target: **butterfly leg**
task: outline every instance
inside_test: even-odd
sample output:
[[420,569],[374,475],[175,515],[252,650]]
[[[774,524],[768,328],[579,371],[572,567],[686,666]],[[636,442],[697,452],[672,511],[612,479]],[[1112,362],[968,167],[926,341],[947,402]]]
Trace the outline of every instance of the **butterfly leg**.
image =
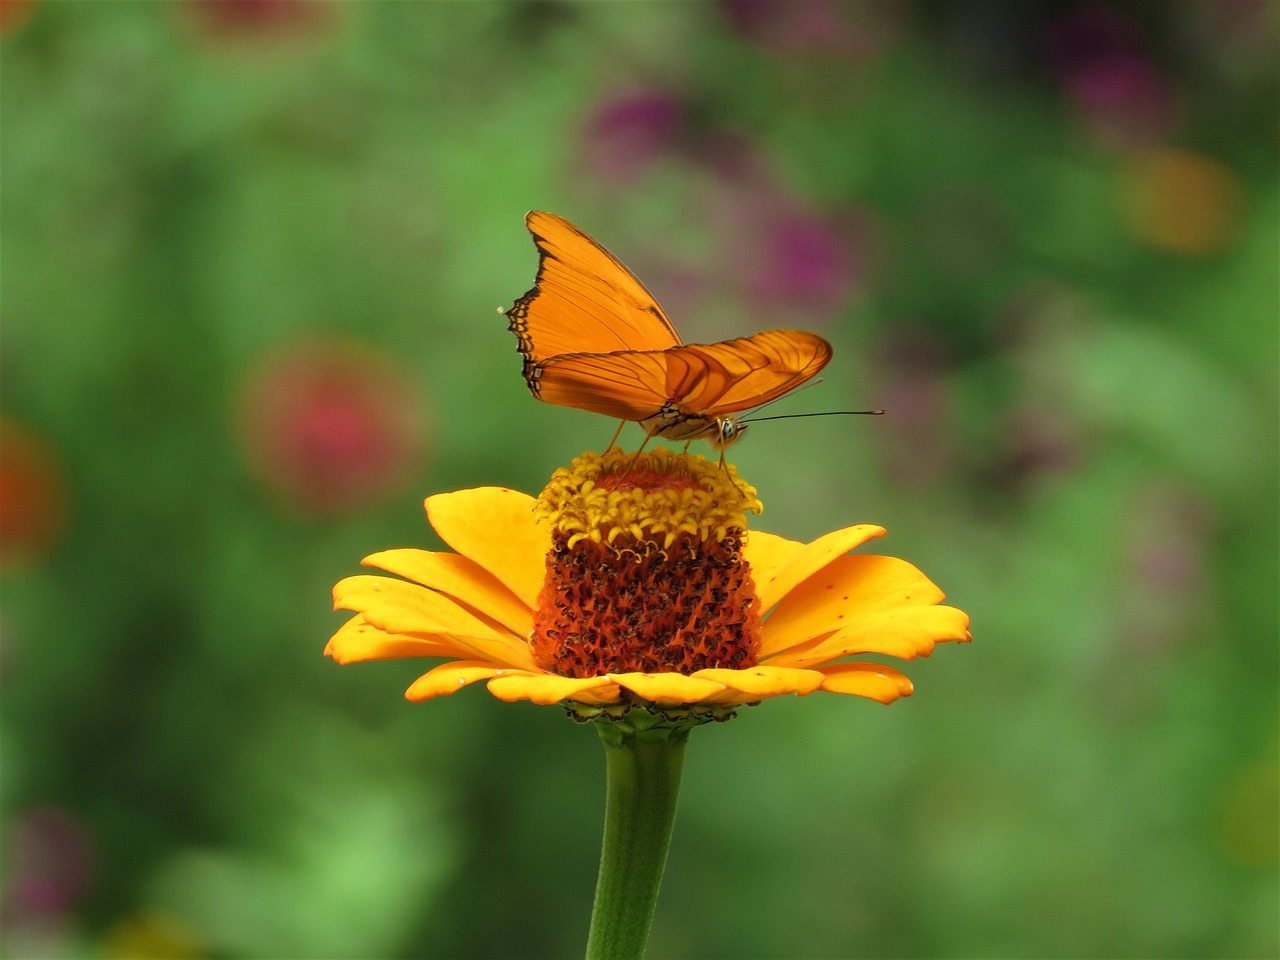
[[606,453],[616,445],[621,433],[627,422],[624,420],[619,422],[619,424],[614,434],[605,449]]
[[649,432],[632,456],[621,476],[625,477],[637,460],[650,439],[656,434]]

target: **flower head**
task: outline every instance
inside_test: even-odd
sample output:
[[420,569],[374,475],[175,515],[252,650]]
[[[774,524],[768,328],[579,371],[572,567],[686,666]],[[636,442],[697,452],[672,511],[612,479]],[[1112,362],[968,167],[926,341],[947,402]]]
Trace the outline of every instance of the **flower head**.
[[53,547],[66,524],[67,514],[67,498],[63,476],[54,451],[42,436],[25,424],[5,416],[0,416],[0,449],[4,450],[0,463],[0,567],[41,559]]
[[967,615],[940,604],[944,594],[915,567],[894,558],[848,553],[885,530],[868,524],[847,527],[805,544],[745,528],[747,514],[761,509],[754,490],[738,479],[733,466],[660,449],[636,456],[614,449],[602,455],[586,454],[555,474],[538,500],[504,488],[480,488],[429,497],[424,505],[433,528],[457,554],[405,549],[377,553],[362,561],[395,576],[352,576],[335,585],[335,607],[356,613],[330,640],[325,652],[340,663],[414,656],[450,658],[412,683],[405,696],[417,702],[448,693],[482,679],[497,698],[549,704],[564,701],[584,717],[639,704],[661,710],[691,709],[709,718],[769,697],[822,690],[860,695],[886,703],[911,693],[911,683],[901,672],[880,663],[843,661],[850,655],[875,654],[907,659],[930,654],[936,642],[969,640]]
[[393,358],[362,342],[337,339],[311,339],[287,343],[262,357],[240,388],[238,419],[241,438],[249,465],[267,488],[292,507],[310,514],[334,513],[361,507],[393,493],[408,481],[426,455],[426,426],[419,411],[423,405],[408,377]]

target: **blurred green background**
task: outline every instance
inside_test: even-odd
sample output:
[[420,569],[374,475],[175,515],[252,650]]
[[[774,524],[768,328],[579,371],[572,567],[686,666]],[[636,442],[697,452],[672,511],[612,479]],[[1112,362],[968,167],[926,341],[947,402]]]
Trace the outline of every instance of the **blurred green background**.
[[643,278],[690,342],[792,326],[819,331],[837,346],[823,385],[774,408],[780,413],[885,406],[886,418],[820,418],[756,426],[732,457],[767,505],[757,527],[801,540],[862,520],[890,528],[876,548],[914,561],[972,615],[975,642],[906,666],[917,695],[891,707],[826,695],[772,702],[694,734],[652,957],[1277,957],[1277,5],[1226,0],[1126,4],[933,2],[477,3],[186,0],[160,3],[0,0],[1,629],[0,926],[6,957],[564,957],[583,946],[602,826],[603,758],[594,734],[552,709],[499,703],[479,689],[420,706],[400,694],[430,664],[400,660],[339,669],[320,650],[344,617],[329,612],[329,588],[371,551],[438,544],[420,510],[425,494],[489,483],[537,492],[555,467],[607,442],[613,423],[530,399],[504,319],[496,313],[531,286],[537,259],[521,219],[531,207],[564,214],[605,243]]

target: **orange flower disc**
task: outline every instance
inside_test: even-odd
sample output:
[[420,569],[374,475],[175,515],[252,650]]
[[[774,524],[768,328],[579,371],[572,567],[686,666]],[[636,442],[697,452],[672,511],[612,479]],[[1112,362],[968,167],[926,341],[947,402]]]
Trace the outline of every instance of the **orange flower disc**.
[[547,575],[537,601],[530,643],[536,665],[552,673],[579,679],[613,673],[678,673],[686,675],[707,668],[741,669],[755,665],[761,646],[761,610],[749,569],[741,554],[747,510],[760,510],[753,491],[745,494],[732,474],[700,458],[679,458],[664,449],[634,458],[614,449],[599,458],[579,458],[570,470],[558,471],[539,501],[538,512],[552,523],[552,545],[546,560]]

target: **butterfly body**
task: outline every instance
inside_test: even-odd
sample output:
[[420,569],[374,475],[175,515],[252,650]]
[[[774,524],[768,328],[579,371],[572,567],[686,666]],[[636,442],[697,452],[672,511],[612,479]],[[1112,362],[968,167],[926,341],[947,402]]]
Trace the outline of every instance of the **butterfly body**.
[[657,436],[678,442],[687,442],[699,439],[707,439],[716,449],[723,449],[740,439],[748,426],[729,414],[711,417],[685,412],[672,402],[654,415],[638,422],[650,437]]
[[801,331],[775,330],[713,344],[684,344],[659,305],[634,275],[614,256],[568,221],[549,213],[533,212],[525,220],[541,255],[536,284],[506,312],[523,360],[523,374],[532,394],[545,402],[582,409],[641,424],[648,435],[677,440],[707,439],[720,448],[740,437],[746,426],[731,414],[759,406],[792,391],[819,372],[832,356],[831,346],[819,336]]

